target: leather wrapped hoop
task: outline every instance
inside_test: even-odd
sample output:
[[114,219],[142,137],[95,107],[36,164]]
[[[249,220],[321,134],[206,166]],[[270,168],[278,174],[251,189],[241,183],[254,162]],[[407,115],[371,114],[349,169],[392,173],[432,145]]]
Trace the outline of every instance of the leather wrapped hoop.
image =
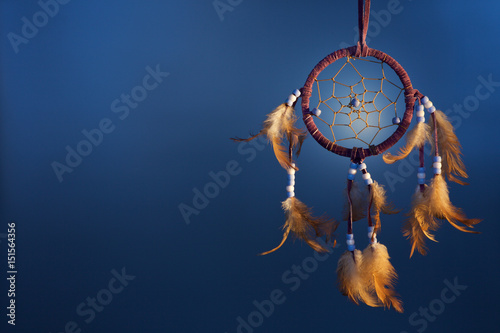
[[339,155],[351,158],[354,161],[362,161],[365,157],[377,155],[382,153],[391,147],[404,135],[410,124],[412,119],[415,100],[415,94],[418,93],[412,86],[409,76],[400,64],[391,57],[383,52],[369,48],[365,45],[363,51],[367,57],[373,57],[382,61],[391,67],[398,76],[404,88],[406,109],[403,118],[395,131],[391,136],[381,143],[367,148],[345,148],[327,139],[318,129],[311,114],[309,107],[309,100],[311,96],[313,83],[320,73],[331,64],[338,60],[349,56],[356,57],[359,52],[359,46],[354,46],[347,48],[338,50],[327,56],[316,65],[309,75],[301,91],[302,95],[302,106],[303,120],[309,132],[312,136],[321,146],[330,151]]

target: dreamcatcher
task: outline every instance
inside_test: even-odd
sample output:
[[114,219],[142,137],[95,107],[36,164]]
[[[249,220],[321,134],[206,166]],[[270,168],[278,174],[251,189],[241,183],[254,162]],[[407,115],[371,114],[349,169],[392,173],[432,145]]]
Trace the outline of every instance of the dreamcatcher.
[[[397,274],[389,259],[387,248],[376,239],[381,227],[380,213],[391,214],[398,212],[387,201],[384,187],[372,179],[365,162],[366,157],[382,154],[402,138],[410,126],[414,112],[416,116],[416,125],[406,134],[406,144],[396,156],[389,153],[383,155],[384,162],[391,164],[406,157],[416,148],[419,152],[418,185],[412,201],[412,206],[402,232],[411,242],[411,258],[416,248],[421,254],[426,255],[425,239],[435,240],[433,233],[440,225],[440,220],[446,220],[457,229],[466,232],[475,232],[470,229],[481,220],[467,218],[462,211],[451,204],[445,178],[463,185],[467,176],[460,152],[461,147],[452,127],[445,114],[434,107],[431,101],[412,86],[409,76],[400,64],[386,53],[368,47],[365,42],[370,12],[370,0],[358,0],[358,8],[360,39],[356,46],[338,50],[322,59],[310,73],[303,87],[294,91],[286,100],[268,115],[260,132],[247,139],[234,138],[238,141],[249,141],[259,136],[266,136],[270,142],[278,161],[288,174],[287,198],[282,204],[286,217],[283,239],[277,247],[261,254],[268,254],[280,248],[291,233],[320,253],[328,250],[317,241],[318,237],[325,237],[327,242],[335,244],[333,234],[339,223],[325,217],[314,217],[308,207],[294,196],[295,174],[298,170],[294,162],[294,154],[297,158],[307,131],[324,148],[336,154],[350,158],[347,180],[344,218],[347,222],[347,248],[338,261],[337,274],[340,291],[357,304],[361,301],[370,306],[394,307],[399,312],[403,312],[402,303],[394,289]],[[353,234],[353,222],[366,217],[368,224],[368,246],[362,251],[356,249]],[[432,179],[426,182],[424,146],[427,142],[432,148]],[[298,98],[302,99],[302,116],[308,131],[296,128],[297,118],[294,111]],[[360,186],[354,180],[359,171],[365,186]],[[430,114],[429,123],[425,123],[425,109]]]

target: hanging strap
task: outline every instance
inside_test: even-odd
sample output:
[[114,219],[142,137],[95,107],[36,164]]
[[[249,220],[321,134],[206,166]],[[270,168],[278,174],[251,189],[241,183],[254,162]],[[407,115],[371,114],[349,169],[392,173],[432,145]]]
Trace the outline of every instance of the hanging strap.
[[366,37],[369,23],[370,9],[370,0],[358,0],[358,19],[359,37],[358,48],[356,53],[359,53],[359,56],[365,57],[367,53],[368,49],[366,42]]

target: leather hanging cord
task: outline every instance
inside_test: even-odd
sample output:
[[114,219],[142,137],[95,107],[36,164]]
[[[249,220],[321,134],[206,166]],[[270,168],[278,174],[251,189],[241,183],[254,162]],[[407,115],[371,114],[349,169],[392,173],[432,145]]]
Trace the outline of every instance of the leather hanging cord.
[[370,9],[370,0],[358,0],[358,17],[359,39],[358,48],[362,57],[365,57],[367,52],[366,37],[369,23]]
[[349,207],[349,211],[347,225],[347,232],[348,234],[352,234],[353,232],[352,226],[353,222],[353,204],[351,196],[351,192],[353,184],[353,181],[351,180],[347,180],[347,195]]

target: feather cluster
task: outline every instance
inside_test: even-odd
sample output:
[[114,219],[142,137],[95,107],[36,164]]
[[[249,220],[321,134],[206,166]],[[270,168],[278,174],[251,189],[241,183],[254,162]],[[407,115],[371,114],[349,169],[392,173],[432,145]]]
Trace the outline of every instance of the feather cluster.
[[[460,208],[454,207],[449,198],[449,193],[447,185],[442,175],[439,174],[434,177],[432,182],[428,188],[427,204],[431,215],[440,219],[446,220],[453,226],[459,230],[464,232],[477,233],[479,232],[472,231],[466,228],[472,228],[482,220],[478,219],[468,219]],[[459,225],[458,223],[462,224],[463,226]]]
[[427,186],[423,193],[418,186],[412,200],[412,208],[408,215],[409,217],[406,221],[403,227],[403,235],[409,239],[412,245],[410,255],[411,258],[416,248],[422,255],[427,255],[427,248],[425,244],[425,238],[436,241],[434,237],[430,232],[438,229],[439,225],[435,219],[431,216],[430,216],[426,198],[424,195],[427,191]]
[[423,122],[419,122],[414,128],[408,132],[407,137],[407,142],[405,147],[401,148],[398,155],[393,155],[389,153],[383,155],[383,160],[388,164],[392,164],[395,162],[405,158],[409,155],[414,148],[419,148],[425,144],[425,142],[431,141],[431,135],[430,126]]
[[[442,111],[437,110],[433,113],[436,120],[437,130],[434,126],[434,122],[430,122],[432,130],[437,132],[437,137],[439,144],[439,151],[442,158],[442,168],[444,173],[448,179],[462,185],[468,184],[459,178],[468,178],[461,156],[461,146],[452,126],[447,117]],[[436,143],[432,142],[433,150]]]
[[[294,127],[297,120],[295,115],[294,108],[284,103],[280,105],[269,114],[263,124],[263,127],[260,132],[246,139],[236,138],[231,138],[235,141],[242,141],[247,142],[252,140],[261,135],[265,135],[272,145],[275,156],[282,167],[286,169],[292,168],[296,169],[292,164],[289,154],[289,149],[295,149],[298,156],[303,142],[306,137],[306,130]],[[289,147],[286,147],[284,143],[284,139],[288,140]]]
[[350,300],[359,305],[359,302],[363,302],[370,306],[375,307],[379,305],[374,295],[369,292],[367,287],[366,274],[363,274],[363,256],[361,250],[354,250],[354,252],[347,251],[343,253],[338,262],[337,271],[337,276],[339,287],[339,289],[343,295],[348,297]]
[[410,239],[412,246],[410,258],[413,254],[416,248],[422,255],[426,255],[425,238],[435,241],[435,237],[431,233],[439,228],[440,224],[437,219],[447,220],[452,226],[463,232],[478,233],[469,229],[481,221],[480,219],[471,219],[467,218],[460,208],[455,207],[450,201],[448,187],[442,175],[436,174],[430,185],[425,187],[424,191],[417,190],[413,198],[412,207],[407,220],[403,228],[403,234]]
[[373,208],[373,213],[371,216],[375,222],[375,226],[374,233],[378,233],[381,227],[380,214],[381,212],[385,214],[397,214],[400,210],[395,209],[392,204],[388,203],[386,196],[386,192],[383,186],[374,181],[370,186],[370,195],[371,205]]
[[389,260],[387,249],[383,244],[376,243],[368,246],[362,253],[360,250],[354,250],[354,252],[346,251],[339,260],[337,270],[337,276],[340,291],[352,301],[357,304],[362,302],[372,307],[379,307],[383,306],[389,308],[392,306],[397,312],[403,312],[402,303],[394,289],[397,276],[396,272]]
[[389,308],[392,306],[397,311],[401,313],[403,312],[402,301],[398,299],[398,295],[394,289],[397,278],[397,273],[389,260],[390,258],[386,246],[379,243],[375,243],[368,246],[363,252],[363,265],[362,269],[369,293],[376,295],[380,303],[385,307]]
[[284,231],[283,238],[280,244],[276,248],[260,254],[265,255],[273,252],[280,248],[285,242],[291,232],[293,234],[298,238],[304,241],[317,252],[327,252],[328,250],[317,241],[316,238],[325,236],[327,244],[333,238],[333,234],[337,227],[337,222],[325,217],[313,217],[309,208],[303,203],[295,197],[291,197],[281,203],[286,215],[286,222],[283,227]]

